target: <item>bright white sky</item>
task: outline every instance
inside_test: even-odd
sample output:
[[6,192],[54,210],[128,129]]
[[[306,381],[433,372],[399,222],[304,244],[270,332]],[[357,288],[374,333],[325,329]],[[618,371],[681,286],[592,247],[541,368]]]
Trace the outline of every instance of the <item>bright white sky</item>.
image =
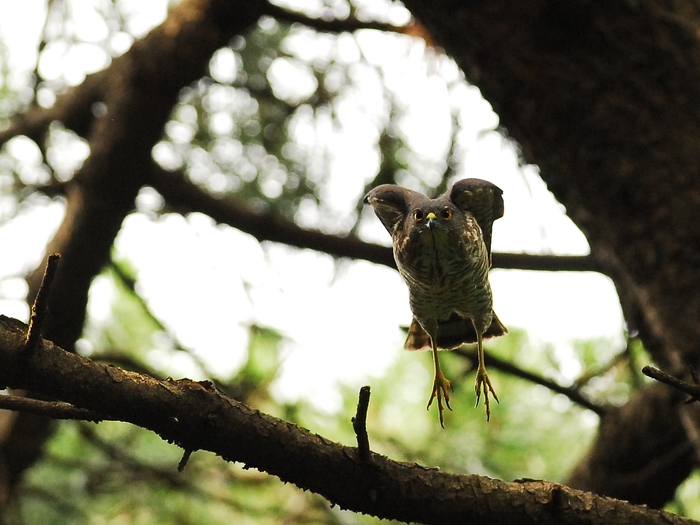
[[[230,228],[217,226],[205,216],[168,216],[156,222],[145,213],[128,216],[116,245],[118,257],[130,259],[139,269],[140,290],[153,309],[185,346],[194,349],[215,372],[224,375],[241,364],[245,357],[247,325],[252,322],[277,328],[286,336],[283,371],[274,388],[277,395],[288,398],[311,397],[320,408],[331,410],[338,407],[337,380],[356,387],[385,372],[401,349],[404,338],[398,327],[411,321],[405,285],[396,271],[362,262],[335,262],[329,257],[276,245],[260,245],[248,236]],[[494,225],[494,251],[585,255],[588,243],[544,186],[534,167],[519,168],[514,148],[494,132],[478,135],[496,125],[497,118],[475,88],[464,85],[457,98],[474,140],[465,155],[465,176],[488,179],[504,189],[506,215]],[[526,328],[534,344],[553,343],[561,359],[570,354],[573,339],[606,337],[616,349],[623,345],[623,319],[612,281],[594,273],[552,273],[494,270],[491,275],[497,313],[506,326]],[[446,123],[435,120],[447,102],[443,84],[431,81],[423,72],[440,62],[427,60],[420,45],[406,46],[405,40],[389,43],[376,33],[362,32],[352,45],[374,63],[385,63],[386,83],[397,86],[407,101],[422,100],[409,106],[401,124],[410,135],[413,149],[428,158],[443,155]],[[27,319],[28,311],[23,299],[26,288],[19,276],[40,262],[45,244],[62,220],[62,204],[48,202],[0,227],[0,246],[13,246],[0,258],[0,313]],[[368,140],[362,112],[347,107],[343,129],[329,141],[336,144],[327,199],[328,205],[338,212],[337,221],[350,220],[354,200],[371,174],[373,152],[363,156]],[[10,51],[11,68],[25,72],[33,70],[45,6],[44,0],[0,0],[0,36]],[[79,83],[86,73],[101,69],[108,63],[103,53],[87,43],[69,51],[59,45],[40,65],[43,75]],[[141,36],[165,17],[165,1],[129,1],[134,32]],[[72,1],[78,36],[86,42],[103,39],[107,31],[86,0]],[[111,290],[108,281],[97,279],[91,292],[91,312],[97,320],[108,318]],[[173,375],[195,375],[187,356],[155,351],[152,358],[170,367]],[[65,157],[66,169],[70,170],[88,153],[84,145],[68,141],[54,153]],[[373,216],[362,222],[361,234],[365,239],[388,244],[389,236]],[[39,153],[24,141],[8,145],[30,167]],[[122,33],[110,41],[114,50],[123,52],[131,44],[131,36]],[[299,75],[294,70],[279,66],[274,73],[284,83]],[[147,209],[153,196],[145,191],[140,200]],[[579,372],[574,366],[568,372],[572,378]]]

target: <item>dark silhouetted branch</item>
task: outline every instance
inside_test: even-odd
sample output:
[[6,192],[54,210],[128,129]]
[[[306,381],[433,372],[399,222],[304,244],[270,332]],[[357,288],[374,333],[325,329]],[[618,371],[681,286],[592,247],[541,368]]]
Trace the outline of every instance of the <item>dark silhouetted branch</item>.
[[210,216],[217,222],[229,225],[253,236],[260,241],[273,241],[301,248],[307,248],[327,253],[334,256],[361,259],[388,266],[395,267],[391,249],[386,247],[364,242],[354,237],[341,237],[303,229],[273,211],[259,212],[251,210],[244,202],[232,197],[216,198],[188,180],[182,172],[166,172],[155,165],[150,182],[155,189],[164,197],[168,205],[180,213],[200,212]]
[[700,385],[696,381],[692,382],[685,381],[677,378],[652,366],[646,366],[641,370],[645,375],[662,383],[666,384],[691,396],[690,401],[700,401]]
[[562,255],[536,255],[520,253],[513,253],[495,252],[493,255],[493,268],[541,271],[573,271],[578,272],[589,271],[607,274],[606,270],[596,262],[594,258],[588,255],[584,256]]
[[[181,213],[200,212],[210,216],[217,222],[229,225],[253,236],[260,241],[273,241],[301,248],[306,248],[327,253],[333,256],[359,259],[396,268],[391,248],[364,242],[353,236],[342,237],[302,228],[273,211],[260,212],[251,210],[244,202],[229,196],[221,198],[215,197],[187,179],[183,172],[167,172],[154,164],[150,184],[161,194],[172,209]],[[589,256],[566,256],[494,253],[493,258],[494,268],[548,271],[590,271],[600,272],[604,270]]]
[[392,32],[404,33],[410,25],[404,26],[398,26],[382,22],[366,21],[350,18],[344,19],[334,19],[328,20],[309,17],[299,12],[287,10],[278,6],[268,3],[265,9],[265,14],[274,18],[290,23],[297,23],[308,26],[321,32],[341,33],[342,32],[352,32],[364,29],[369,29]]

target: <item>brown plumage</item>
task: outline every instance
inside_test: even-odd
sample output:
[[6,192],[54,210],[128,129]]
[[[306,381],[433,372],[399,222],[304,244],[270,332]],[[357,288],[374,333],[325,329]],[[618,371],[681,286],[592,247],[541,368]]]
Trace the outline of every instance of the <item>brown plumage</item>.
[[419,193],[394,185],[381,185],[369,192],[365,198],[365,203],[372,205],[378,217],[392,236],[394,256],[399,270],[409,288],[410,304],[414,317],[405,346],[409,350],[432,348],[435,367],[435,380],[428,407],[437,396],[440,422],[444,426],[442,399],[449,406],[449,383],[440,370],[437,349],[441,348],[452,349],[463,343],[477,343],[479,362],[475,387],[477,405],[483,391],[488,419],[490,415],[489,392],[498,400],[485,370],[482,339],[502,335],[507,332],[493,311],[493,302],[488,273],[491,263],[492,222],[503,215],[502,191],[495,185],[481,179],[465,179],[455,183],[447,193],[434,200]]

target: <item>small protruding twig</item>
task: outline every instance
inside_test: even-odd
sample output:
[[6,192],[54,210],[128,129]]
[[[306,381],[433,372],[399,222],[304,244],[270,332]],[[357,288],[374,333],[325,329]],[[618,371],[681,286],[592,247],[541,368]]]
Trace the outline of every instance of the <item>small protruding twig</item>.
[[651,366],[646,366],[642,369],[642,373],[658,381],[669,385],[690,395],[692,397],[687,402],[700,401],[700,386],[697,382],[693,383],[679,379]]
[[60,420],[80,420],[94,422],[113,420],[110,416],[87,409],[77,407],[66,403],[40,400],[26,397],[9,395],[0,395],[0,410],[9,410],[30,413]]
[[358,455],[360,460],[364,462],[371,462],[371,454],[368,435],[366,427],[366,422],[370,396],[370,386],[363,386],[359,392],[359,398],[357,408],[356,416],[352,418],[352,425],[357,438],[358,446]]
[[193,451],[193,450],[189,449],[185,449],[182,457],[179,463],[177,468],[178,472],[183,472],[190,458]]
[[60,258],[60,254],[54,252],[48,258],[44,275],[38,292],[31,309],[31,316],[25,344],[25,350],[30,352],[35,350],[41,338],[42,328],[48,312],[48,300],[50,293],[51,287],[58,265]]

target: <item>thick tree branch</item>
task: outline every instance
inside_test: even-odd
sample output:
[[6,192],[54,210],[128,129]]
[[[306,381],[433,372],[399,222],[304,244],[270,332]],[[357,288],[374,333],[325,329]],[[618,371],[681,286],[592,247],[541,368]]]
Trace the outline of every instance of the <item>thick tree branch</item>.
[[670,514],[571,489],[561,485],[540,481],[508,483],[474,475],[456,475],[414,464],[399,463],[373,453],[371,464],[360,460],[356,449],[330,442],[306,430],[259,412],[220,393],[206,384],[184,379],[161,381],[111,366],[103,366],[44,341],[31,356],[23,351],[27,327],[21,322],[0,316],[0,385],[31,390],[152,430],[163,438],[188,450],[209,450],[230,461],[238,461],[320,494],[341,507],[385,518],[434,524],[570,524],[622,523],[649,524],[689,524],[694,522]]

